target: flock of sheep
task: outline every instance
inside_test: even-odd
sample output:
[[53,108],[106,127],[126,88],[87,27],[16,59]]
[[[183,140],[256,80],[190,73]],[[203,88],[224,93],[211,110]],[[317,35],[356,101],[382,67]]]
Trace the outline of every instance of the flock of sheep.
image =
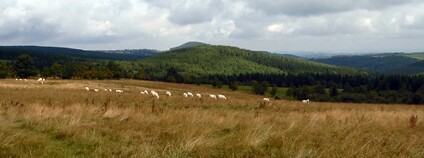
[[[212,94],[209,94],[209,98],[214,99],[218,99],[227,100],[227,97],[224,95],[220,94],[216,95]],[[198,98],[202,98],[202,95],[198,93],[195,94],[197,95],[192,95],[194,94],[190,92],[186,92],[182,95],[186,98],[192,97],[196,96]],[[158,99],[160,98],[159,94],[156,91],[152,90],[151,89],[150,93],[152,96]],[[146,90],[139,92],[143,95],[149,95],[149,92]],[[261,100],[265,103],[269,103],[270,101],[270,99],[268,98],[264,98]],[[165,94],[165,95],[169,97],[173,95],[172,94],[170,91],[166,91]],[[307,100],[302,100],[302,103],[309,104],[309,99],[305,99]],[[116,89],[115,92],[118,93],[122,93],[125,91],[118,89]],[[110,89],[104,89],[104,91],[108,92],[112,92],[114,90]],[[99,92],[100,90],[96,88],[94,88],[93,91],[95,92]],[[86,91],[90,91],[91,90],[89,87],[85,87]]]
[[[44,84],[45,79],[44,78],[40,78],[36,80],[38,81],[36,82],[43,84]],[[25,81],[26,83],[27,79],[17,78],[14,80],[19,81]]]
[[[216,99],[220,99],[227,100],[227,97],[221,94],[216,95],[212,94],[209,94],[209,98]],[[152,96],[158,99],[160,98],[158,93],[156,91],[152,90],[151,89],[150,93]],[[192,97],[194,97],[193,93],[189,92],[182,93],[185,98]],[[44,84],[45,80],[44,78],[40,78],[36,80],[39,83]],[[143,95],[149,95],[149,92],[146,90],[139,92]],[[266,103],[269,103],[271,99],[267,98],[263,98],[262,101]],[[308,99],[304,100],[302,100],[302,103],[307,104],[309,104],[310,100]],[[118,89],[116,89],[115,92],[118,93],[122,93],[125,91]],[[167,91],[165,93],[166,96],[172,96],[171,92]],[[27,79],[23,79],[17,78],[14,80],[21,81],[27,81]],[[104,91],[108,92],[112,92],[114,90],[110,89],[104,89]],[[198,93],[196,95],[197,98],[202,98],[202,95]],[[94,88],[93,91],[95,92],[99,92],[100,90],[96,88]],[[89,87],[85,87],[86,91],[90,91],[91,90]]]
[[[197,95],[192,95],[194,94],[190,92],[186,92],[182,95],[186,98],[191,98],[195,96],[198,98],[202,98],[202,95],[198,93],[195,94]],[[220,94],[216,95],[212,94],[209,94],[209,98],[216,99],[228,100],[226,99],[228,98],[224,95]],[[152,96],[158,99],[160,98],[159,94],[156,91],[152,90],[151,89],[150,93]],[[91,91],[91,90],[95,92],[99,92],[100,90],[96,88],[92,89],[88,88],[90,87],[85,87],[86,91]],[[149,95],[149,92],[146,90],[139,92],[143,95]],[[165,94],[165,95],[169,97],[173,95],[172,94],[170,91],[166,91]],[[115,92],[118,93],[122,93],[125,91],[118,89],[116,89]],[[104,89],[104,91],[109,92],[113,92],[113,90],[111,89]]]
[[[262,101],[266,103],[270,102],[270,99],[268,98],[263,98]],[[302,100],[302,103],[307,104],[309,104],[310,100],[308,99],[304,100]]]

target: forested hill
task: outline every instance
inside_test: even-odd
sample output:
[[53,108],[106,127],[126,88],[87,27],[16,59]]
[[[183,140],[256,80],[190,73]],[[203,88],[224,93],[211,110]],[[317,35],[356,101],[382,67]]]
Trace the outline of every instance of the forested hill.
[[424,53],[412,53],[408,54],[404,53],[387,53],[383,54],[360,55],[350,56],[335,56],[330,58],[322,59],[316,59],[312,61],[315,61],[335,65],[353,67],[367,70],[384,74],[401,74],[410,75],[415,74],[424,73],[424,66],[423,61],[424,57]]
[[133,50],[111,51],[90,51],[77,49],[57,47],[52,47],[30,46],[0,46],[0,59],[5,60],[13,60],[22,54],[28,54],[33,57],[43,59],[50,59],[54,60],[62,58],[85,59],[96,59],[104,60],[102,59],[111,60],[135,60],[154,55],[159,51],[145,49],[141,50]]
[[195,77],[205,75],[213,75],[218,74],[227,75],[250,74],[256,73],[265,74],[288,73],[323,73],[346,74],[354,75],[357,74],[366,74],[367,72],[351,68],[347,68],[329,65],[305,60],[292,58],[270,53],[258,52],[227,46],[221,46],[204,45],[194,47],[168,51],[152,57],[143,59],[139,61],[140,65],[144,68],[149,76],[161,77],[166,76],[167,70],[171,68],[175,68],[180,73],[185,76],[191,76]]

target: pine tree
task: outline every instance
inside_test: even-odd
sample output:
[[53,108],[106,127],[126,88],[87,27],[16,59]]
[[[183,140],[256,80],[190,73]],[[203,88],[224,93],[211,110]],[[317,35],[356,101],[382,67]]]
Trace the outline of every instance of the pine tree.
[[29,76],[34,76],[38,74],[38,69],[36,68],[32,57],[27,54],[22,54],[14,61],[13,66],[14,69],[16,73],[17,77],[24,78],[31,77]]

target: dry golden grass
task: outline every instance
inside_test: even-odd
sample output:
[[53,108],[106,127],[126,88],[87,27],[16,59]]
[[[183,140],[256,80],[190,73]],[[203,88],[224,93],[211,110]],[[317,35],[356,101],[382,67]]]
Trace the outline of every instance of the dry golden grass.
[[[313,102],[307,105],[297,101],[273,100],[267,106],[260,103],[262,97],[238,92],[225,91],[203,86],[129,80],[113,81],[87,81],[83,80],[61,81],[48,81],[43,86],[33,81],[0,80],[0,157],[424,157],[424,106],[396,105],[320,103]],[[139,92],[146,89],[157,90],[161,97],[158,101],[150,96],[143,96]],[[182,97],[182,93],[189,91],[205,95],[202,99]],[[214,100],[206,97],[209,93],[226,95],[229,100]],[[125,93],[103,92],[103,88],[123,89]],[[99,88],[101,92],[85,91],[86,86],[93,88]],[[164,92],[168,90],[173,93],[173,97],[165,97]]]

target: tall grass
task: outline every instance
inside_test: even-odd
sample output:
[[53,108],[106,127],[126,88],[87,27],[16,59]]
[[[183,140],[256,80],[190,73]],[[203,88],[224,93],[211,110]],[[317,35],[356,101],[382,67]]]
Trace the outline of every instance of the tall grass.
[[[0,80],[0,157],[424,157],[424,125],[422,119],[424,115],[424,107],[405,105],[345,104],[313,102],[307,105],[302,103],[282,100],[274,101],[266,105],[261,104],[261,97],[238,92],[224,91],[202,86],[140,81],[49,81],[44,86],[31,82],[22,82],[11,80]],[[229,97],[228,101],[218,101],[206,98],[183,98],[182,93],[187,91],[214,94],[221,93]],[[124,88],[124,94],[105,92],[86,92],[84,86],[100,88]],[[160,100],[142,95],[138,92],[145,89],[154,89],[163,95]],[[166,89],[174,93],[172,97],[163,96]]]

